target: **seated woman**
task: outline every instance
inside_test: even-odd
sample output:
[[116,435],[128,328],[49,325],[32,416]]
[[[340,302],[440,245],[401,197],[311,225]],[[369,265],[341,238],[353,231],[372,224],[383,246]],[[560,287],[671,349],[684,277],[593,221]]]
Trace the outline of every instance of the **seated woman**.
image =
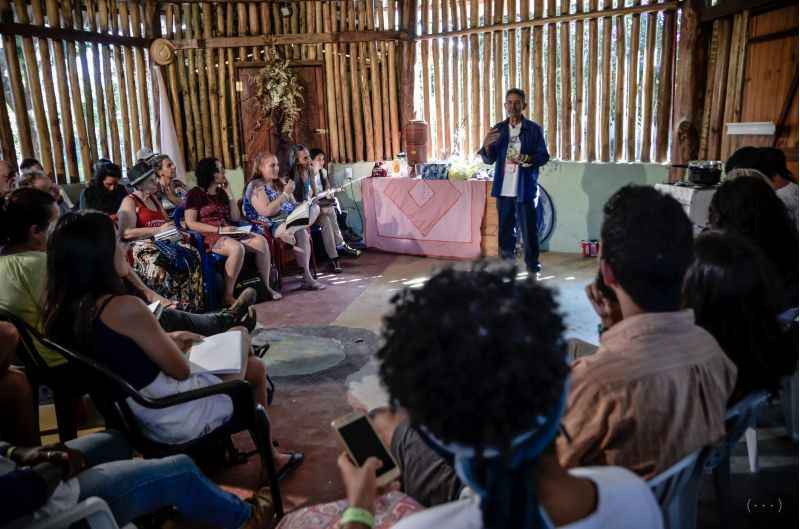
[[[127,263],[118,243],[116,231],[110,218],[97,212],[88,211],[62,216],[51,236],[48,252],[45,310],[45,332],[55,340],[92,356],[145,395],[155,399],[219,383],[221,378],[206,372],[193,372],[184,354],[200,337],[191,333],[166,333],[143,301],[135,296],[127,295],[121,279],[125,274]],[[228,397],[219,395],[159,410],[145,409],[129,399],[131,408],[149,437],[163,443],[180,444],[204,435],[227,421],[234,410]],[[266,370],[259,358],[249,355],[243,377],[252,385],[256,403],[267,408]],[[276,463],[290,469],[299,464],[303,456],[296,454],[279,454],[273,449]],[[249,336],[243,328],[243,334],[249,348]]]
[[[310,271],[311,243],[308,230],[304,228],[296,230],[290,235],[285,226],[286,217],[298,206],[293,195],[295,185],[292,180],[285,184],[279,177],[279,162],[273,153],[261,153],[253,160],[253,172],[244,192],[242,208],[246,217],[252,221],[266,224],[274,237],[280,238],[292,246],[297,264],[303,271],[303,288],[311,290],[321,290],[325,288],[323,284],[315,280]],[[316,219],[317,209],[312,207],[310,219],[311,224]]]
[[0,512],[0,527],[12,522],[14,527],[27,526],[34,515],[39,520],[60,514],[92,496],[106,501],[118,525],[124,526],[138,518],[172,506],[179,514],[196,523],[224,529],[266,529],[273,526],[274,509],[269,488],[262,488],[249,499],[244,501],[222,489],[205,477],[189,457],[183,454],[159,459],[133,460],[131,448],[120,434],[111,431],[93,433],[61,444],[38,447],[32,445],[0,443],[0,492],[5,506]]
[[158,181],[158,188],[154,195],[161,205],[168,217],[171,217],[173,212],[176,207],[183,203],[187,193],[187,189],[182,181],[176,178],[176,166],[167,154],[156,154],[147,160],[147,164],[154,170]]
[[[315,167],[311,160],[309,151],[302,145],[294,145],[290,151],[290,179],[294,181],[294,197],[297,202],[303,202],[316,196],[324,190],[317,187],[315,175]],[[337,247],[337,238],[335,234],[338,230],[335,214],[332,207],[332,201],[323,198],[318,205],[320,209],[319,215],[314,223],[320,226],[325,250],[330,262],[331,271],[338,274],[343,272],[340,262]],[[341,243],[345,243],[342,238]]]
[[780,310],[798,307],[798,230],[790,217],[784,204],[764,178],[741,177],[733,180],[723,182],[714,194],[709,207],[709,226],[714,229],[738,234],[748,239],[759,248],[777,273],[778,288],[782,296]]
[[161,251],[152,239],[157,234],[174,229],[175,225],[169,218],[157,196],[159,185],[154,169],[141,161],[128,171],[128,178],[135,190],[123,200],[117,216],[119,229],[123,240],[131,242],[134,269],[147,286],[162,296],[176,301],[178,308],[191,312],[202,312],[204,305],[204,291],[200,255],[191,244],[181,239],[176,243],[193,257],[182,260],[184,269],[177,269]]
[[683,292],[685,308],[693,308],[697,324],[711,333],[737,368],[737,378],[735,388],[729,399],[729,406],[756,390],[778,391],[781,377],[797,371],[796,333],[783,333],[777,318],[781,299],[776,290],[774,271],[757,247],[742,237],[733,233],[710,231],[699,236],[695,242],[695,260],[687,272]]
[[198,162],[195,173],[198,186],[189,191],[186,200],[185,222],[189,229],[203,233],[207,248],[214,252],[227,257],[225,264],[225,280],[223,302],[227,305],[233,304],[235,299],[233,295],[236,282],[243,265],[245,252],[255,254],[258,272],[272,300],[281,299],[281,295],[270,287],[271,258],[268,244],[262,235],[254,233],[238,239],[220,234],[222,228],[231,226],[233,222],[240,220],[240,214],[235,202],[230,197],[227,190],[222,184],[226,182],[224,169],[221,162],[214,158],[206,158]]
[[[337,197],[331,197],[329,206],[325,206],[321,205],[321,214],[326,214],[330,216],[337,250],[340,255],[351,257],[358,257],[362,254],[360,250],[350,247],[345,240],[341,231],[348,229]],[[320,190],[326,191],[333,188],[328,172],[325,168],[325,154],[321,149],[315,148],[310,150],[310,155],[316,188]]]
[[81,194],[79,204],[79,209],[93,209],[114,216],[118,211],[122,201],[128,193],[126,189],[120,184],[121,170],[118,165],[107,159],[100,159],[94,165],[94,171],[92,179],[88,186]]

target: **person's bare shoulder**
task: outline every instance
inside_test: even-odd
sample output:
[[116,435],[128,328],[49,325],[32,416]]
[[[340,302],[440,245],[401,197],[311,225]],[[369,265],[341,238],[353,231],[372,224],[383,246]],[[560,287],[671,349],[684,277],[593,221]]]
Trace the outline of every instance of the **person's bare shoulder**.
[[116,330],[119,330],[125,334],[124,329],[138,327],[144,323],[150,313],[149,309],[141,299],[135,296],[129,295],[114,296],[108,303],[101,315],[103,322]]

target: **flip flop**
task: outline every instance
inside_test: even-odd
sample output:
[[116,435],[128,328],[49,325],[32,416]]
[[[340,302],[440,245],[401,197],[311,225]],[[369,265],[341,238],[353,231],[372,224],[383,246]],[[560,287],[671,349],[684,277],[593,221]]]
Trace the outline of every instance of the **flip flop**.
[[304,455],[300,452],[289,452],[290,457],[288,462],[278,471],[276,477],[278,481],[281,481],[287,477],[291,472],[302,464],[304,460]]

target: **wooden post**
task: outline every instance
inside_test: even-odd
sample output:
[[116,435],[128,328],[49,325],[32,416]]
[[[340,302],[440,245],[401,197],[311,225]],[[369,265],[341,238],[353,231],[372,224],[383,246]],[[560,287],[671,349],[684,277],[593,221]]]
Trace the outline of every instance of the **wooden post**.
[[[451,136],[451,152],[456,153],[456,148],[459,131],[463,131],[461,111],[463,106],[463,100],[460,91],[460,87],[459,42],[459,38],[447,39],[450,43],[452,56],[452,95],[449,101],[453,104],[451,113],[453,120]],[[453,29],[459,28],[458,24],[457,9],[455,1],[451,1],[450,15]]]
[[[270,4],[262,1],[263,2],[259,2],[259,13],[262,29],[265,34],[277,34],[276,30],[270,22],[270,12],[271,14]],[[220,13],[222,15],[223,21],[221,29],[219,26],[219,19],[218,22],[218,35],[225,35],[224,26],[224,17],[223,6],[217,6],[218,17]],[[268,47],[265,46],[260,52],[263,56],[265,60],[268,52]],[[309,60],[316,60],[316,55],[314,54],[313,56],[309,55]],[[223,65],[224,61],[220,63],[220,68],[225,69]],[[314,32],[313,27],[309,27],[309,32]]]
[[[509,77],[508,88],[517,87],[518,89],[521,85],[518,80],[517,71],[517,57],[516,32],[513,28],[508,31],[508,55]],[[508,23],[516,22],[517,18],[517,0],[507,0],[507,11]]]
[[[187,59],[185,50],[178,49],[176,54],[177,74],[180,97],[182,103],[183,113],[183,118],[185,121],[185,135],[179,139],[185,142],[184,154],[188,170],[192,170],[197,162],[197,155],[194,128],[194,121],[189,94],[188,75],[186,63]],[[174,14],[175,20],[175,36],[180,37],[185,33],[182,31],[183,19],[180,6],[176,6]],[[180,120],[181,114],[180,112],[176,115],[176,120]]]
[[[215,51],[210,49],[205,49],[205,60],[208,94],[208,102],[210,109],[211,156],[221,157],[222,148],[220,134],[220,126],[219,93],[217,83],[217,70],[214,59]],[[214,25],[213,19],[212,4],[203,4],[201,8],[202,10],[202,25],[204,38],[211,38]],[[256,24],[258,23],[257,12],[252,12],[257,6],[251,3],[251,24],[255,18]],[[254,48],[254,55],[258,53],[258,48]]]
[[[744,65],[748,38],[749,12],[747,10],[734,16],[734,31],[732,35],[729,59],[729,70],[726,82],[726,91],[727,95],[725,107],[723,123],[738,122],[741,116],[741,98],[743,90],[744,74]],[[723,160],[732,154],[732,137],[723,134],[721,143],[719,159]]]
[[[370,71],[372,101],[373,123],[373,131],[375,135],[375,154],[378,159],[384,159],[388,153],[384,153],[383,115],[380,72],[380,67],[376,49],[377,43],[372,42],[368,42],[367,45],[369,53]],[[376,28],[374,17],[374,5],[372,0],[368,0],[366,8],[366,17],[368,29],[373,30]]]
[[[373,124],[372,101],[372,95],[370,91],[369,71],[366,62],[368,55],[366,43],[359,43],[359,71],[361,96],[364,112],[364,135],[366,142],[366,150],[368,161],[377,161],[375,146],[375,137]],[[360,20],[364,20],[363,16],[364,12],[362,3]]]
[[[430,96],[430,73],[429,50],[430,42],[426,40],[420,41],[420,54],[422,81],[423,119],[429,126],[429,132],[432,125],[431,117]],[[430,0],[421,0],[421,35],[429,34],[429,20]],[[428,142],[430,148],[432,141],[429,133]],[[433,152],[431,148],[430,152]]]
[[[64,145],[59,124],[59,116],[56,98],[56,90],[53,83],[52,68],[52,62],[48,39],[39,39],[39,51],[42,67],[42,81],[44,85],[44,95],[47,108],[49,127],[49,136],[51,140],[52,153],[54,162],[53,168],[55,180],[60,183],[66,183],[67,179],[64,157]],[[42,4],[40,0],[31,0],[33,23],[40,26],[44,26],[44,15],[42,9]]]
[[[205,144],[205,136],[207,133],[204,129],[206,125],[201,111],[200,86],[200,79],[204,78],[204,73],[200,72],[198,61],[198,50],[189,50],[188,59],[188,88],[190,104],[192,109],[195,136],[194,138],[198,160],[207,156],[207,148]],[[185,31],[187,38],[198,37],[194,22],[194,5],[184,5],[184,11],[183,15],[184,19]]]
[[[450,81],[450,64],[449,39],[442,39],[442,100],[443,104],[441,109],[443,133],[443,153],[445,157],[449,157],[452,153],[452,139],[453,129],[451,128],[453,115],[452,100],[450,93],[451,82]],[[447,0],[442,0],[441,6],[442,8],[442,31],[448,31],[449,25],[449,21],[448,4]]]
[[[138,89],[138,98],[142,127],[142,146],[153,148],[153,138],[150,117],[150,109],[147,84],[147,70],[144,60],[144,51],[139,47],[133,49],[136,62],[136,78]],[[132,36],[137,37],[142,37],[143,33],[141,21],[141,0],[131,4],[130,11],[131,12]]]
[[3,78],[0,75],[0,155],[2,159],[7,161],[15,167],[18,165],[14,144],[14,139],[7,108]]
[[[699,17],[702,6],[702,0],[686,0],[681,11],[681,36],[678,46],[678,53],[672,126],[674,136],[671,149],[671,163],[676,164],[686,163],[697,155],[695,143],[697,132],[697,123],[699,119],[700,99],[702,95],[702,64],[700,47],[701,37],[701,29]],[[672,181],[681,179],[682,170],[672,169],[669,177]]]
[[[230,97],[228,98],[230,106],[230,128],[232,129],[233,147],[232,163],[234,167],[241,166],[241,155],[239,123],[238,104],[236,96],[236,81],[234,65],[234,53],[232,48],[226,49],[227,55],[227,66],[228,84]],[[225,27],[225,32],[226,36],[233,36],[234,32],[233,25],[233,4],[226,4]]]
[[[470,153],[476,152],[481,144],[480,130],[481,130],[480,108],[482,99],[480,91],[479,43],[478,35],[470,35],[469,37],[471,94],[470,116],[472,129],[471,134]],[[479,5],[478,0],[470,0],[470,27],[475,29],[478,25],[479,19],[478,15]]]
[[[390,97],[389,78],[387,68],[387,52],[388,46],[386,42],[377,42],[378,57],[381,73],[382,104],[383,126],[383,133],[385,158],[390,159],[394,157],[391,140]],[[377,23],[373,29],[384,31],[383,0],[375,0],[376,17]]]
[[[123,47],[124,51],[126,74],[128,101],[129,105],[130,125],[132,133],[132,152],[128,153],[129,157],[126,164],[131,164],[135,162],[136,158],[136,152],[141,149],[141,132],[137,102],[137,92],[135,80],[136,75],[135,70],[135,64],[133,52],[130,47]],[[119,3],[119,9],[120,25],[123,35],[130,36],[129,12],[127,3]]]
[[[483,126],[482,137],[488,133],[490,128],[495,123],[491,120],[492,96],[494,88],[491,78],[492,48],[493,42],[492,33],[485,33],[479,36],[483,41],[483,63],[482,82],[481,84],[482,90]],[[484,24],[488,24],[492,19],[492,4],[491,0],[484,0],[483,4],[484,10]]]
[[[217,52],[217,66],[215,71],[217,78],[217,106],[219,113],[219,125],[220,145],[223,163],[226,168],[233,168],[229,138],[230,128],[227,104],[229,100],[227,82],[227,69],[225,64],[226,60],[226,50],[220,48]],[[216,32],[219,36],[225,34],[224,6],[216,5]],[[236,95],[232,86],[230,92],[232,98]],[[270,26],[261,24],[266,29]]]
[[[9,79],[11,84],[11,89],[21,149],[23,158],[34,157],[34,152],[31,128],[28,115],[22,78],[22,74],[16,47],[16,40],[14,36],[5,34],[2,37],[4,51],[8,68]],[[6,7],[10,8],[6,1]]]
[[[123,164],[125,159],[129,159],[133,158],[132,137],[132,128],[130,124],[128,106],[128,101],[126,87],[125,72],[123,62],[123,47],[115,45],[113,48],[109,47],[109,51],[114,68],[113,76],[109,71],[108,80],[111,85],[113,97],[113,83],[116,78],[120,103],[119,107],[121,116],[122,130],[118,132],[121,137],[125,155],[121,154],[113,160],[117,163]],[[116,2],[108,0],[107,4],[111,30],[112,34],[118,34],[119,27],[116,8],[115,10]],[[63,103],[61,107],[63,110]]]
[[[596,147],[597,143],[595,134],[597,122],[596,104],[597,96],[597,76],[598,46],[597,19],[591,19],[589,22],[589,43],[588,47],[589,57],[589,68],[587,92],[587,108],[586,141],[582,146],[583,158],[587,161],[592,161],[596,160]],[[589,0],[590,11],[595,11],[597,8],[597,0]]]
[[[609,154],[610,150],[609,145],[610,109],[611,102],[610,89],[610,80],[611,70],[610,66],[611,54],[611,17],[602,17],[603,29],[603,47],[602,54],[603,68],[600,104],[601,117],[600,122],[600,157],[602,161],[609,161]],[[611,0],[605,0],[604,9],[611,9]]]
[[339,62],[339,74],[342,90],[342,112],[344,116],[344,134],[345,140],[346,160],[349,162],[357,161],[357,156],[355,151],[354,130],[351,107],[352,96],[352,92],[348,70],[349,62],[346,56],[348,48],[348,44],[343,44],[339,46],[342,51],[338,54]]
[[[561,24],[561,37],[560,41],[561,61],[561,131],[560,138],[561,142],[559,152],[562,160],[569,160],[573,159],[572,148],[574,144],[571,137],[572,121],[572,104],[571,81],[570,52],[570,40],[569,23],[565,22]],[[570,6],[570,0],[561,0],[561,14],[568,14]]]
[[[86,179],[90,178],[91,172],[92,159],[87,130],[87,123],[81,103],[81,96],[79,80],[77,69],[77,55],[74,42],[67,42],[67,64],[70,86],[70,93],[74,119],[78,136],[81,159],[81,165],[83,169],[83,173]],[[72,27],[71,0],[62,0],[62,16],[66,27]]]
[[[39,73],[38,62],[35,51],[33,41],[30,37],[22,37],[22,44],[23,54],[25,59],[29,91],[31,101],[33,109],[39,143],[40,153],[39,158],[47,174],[53,174],[53,158],[48,130],[48,125],[45,113]],[[30,23],[25,3],[21,0],[15,0],[16,10],[19,22],[25,24]],[[5,11],[10,8],[7,0],[0,0],[0,11]]]
[[[337,110],[337,103],[335,93],[335,74],[333,54],[333,46],[330,44],[326,44],[324,53],[325,67],[326,94],[327,98],[328,126],[330,146],[330,159],[334,161],[340,161],[340,155],[338,137]],[[331,30],[330,4],[326,3],[323,6],[324,29],[327,33]],[[373,60],[370,65],[376,68],[377,60]],[[377,125],[380,126],[380,120]],[[376,55],[371,53],[373,57]],[[378,87],[378,94],[380,90]]]
[[[94,99],[89,72],[87,56],[85,51],[87,46],[87,43],[78,43],[78,54],[80,58],[82,79],[83,83],[83,92],[85,103],[86,123],[87,135],[92,161],[98,159],[98,144],[95,131],[94,120]],[[74,10],[74,21],[79,29],[83,29],[82,5],[77,1],[73,6]],[[69,27],[76,27],[73,23]]]
[[[359,48],[357,43],[349,43],[349,61],[350,91],[354,140],[354,161],[359,162],[368,159],[365,153],[364,136],[364,117],[361,97],[361,86],[359,78],[358,58]],[[348,31],[356,31],[356,13],[357,9],[355,3],[351,0],[347,0],[349,3],[347,22]],[[309,8],[309,13],[313,13],[313,9]],[[309,20],[313,20],[313,16],[309,16]]]
[[[636,134],[637,96],[639,92],[638,76],[640,24],[640,15],[633,13],[631,27],[631,42],[628,66],[628,88],[626,134],[626,157],[627,161],[631,162],[636,160]],[[633,5],[641,4],[641,0],[633,0]]]
[[646,15],[647,25],[646,40],[645,61],[643,75],[644,86],[642,104],[643,108],[642,113],[642,127],[641,160],[644,162],[649,162],[651,158],[652,142],[652,114],[654,82],[654,66],[653,68],[655,48],[656,16],[653,12]]
[[[439,49],[439,39],[432,40],[432,57],[434,72],[434,79],[433,90],[435,109],[435,129],[436,133],[433,147],[434,158],[441,158],[444,154],[444,102],[442,98],[442,83],[440,58]],[[437,32],[441,31],[440,20],[440,15],[441,3],[436,0],[432,0],[432,22],[433,20],[432,32]]]
[[[256,35],[268,33],[268,28],[263,28],[263,33],[260,28],[259,7],[257,3],[247,3],[248,13],[247,19],[249,28],[249,35]],[[258,62],[260,49],[257,47],[253,47],[252,50],[253,60]],[[203,4],[202,8],[205,12],[206,7],[212,7],[208,4]],[[298,4],[292,6],[296,12]],[[203,27],[204,35],[207,29]],[[204,25],[205,23],[205,16],[204,18]],[[207,58],[207,65],[209,62]]]
[[623,156],[624,112],[625,90],[624,77],[625,69],[624,65],[625,51],[625,21],[623,16],[615,16],[616,28],[616,74],[615,87],[616,91],[615,96],[614,135],[614,143],[613,160],[618,161],[622,160]]
[[[543,28],[538,26],[533,28],[533,73],[532,94],[530,98],[533,105],[532,112],[533,120],[544,128],[544,91],[543,55],[542,51],[543,45]],[[535,5],[534,18],[543,18],[544,0],[535,0]],[[551,155],[556,154],[551,151]]]
[[[503,46],[502,31],[496,31],[493,33],[494,43],[493,47],[494,55],[494,83],[495,121],[500,121],[505,119],[504,104],[504,99],[503,50]],[[495,24],[501,24],[503,16],[503,0],[495,0],[493,15]]]
[[[523,28],[521,31],[521,51],[520,55],[521,69],[521,86],[527,97],[529,106],[532,104],[532,99],[533,95],[530,90],[531,86],[530,79],[530,58],[531,28]],[[525,21],[530,19],[530,0],[521,0],[520,9],[521,20]],[[576,52],[579,50],[576,47]]]
[[[457,103],[461,110],[461,152],[465,156],[474,151],[471,144],[471,122],[474,121],[477,114],[475,107],[470,106],[469,91],[470,88],[468,67],[469,63],[469,37],[465,36],[460,39],[459,54],[461,58],[461,86],[462,100]],[[460,12],[461,28],[465,30],[468,26],[466,8],[467,0],[460,0]],[[475,112],[470,112],[471,108]]]
[[[557,133],[557,127],[558,115],[556,99],[556,62],[557,58],[556,51],[557,44],[556,35],[556,24],[549,24],[547,27],[548,34],[547,79],[548,84],[547,97],[547,129],[546,140],[549,151],[552,157],[563,157],[563,153],[557,153],[558,140]],[[556,0],[548,0],[548,16],[555,16],[556,12]]]
[[[575,146],[573,150],[574,159],[583,161],[585,150],[583,146],[585,141],[583,135],[583,108],[584,88],[586,81],[584,77],[584,62],[583,58],[584,50],[584,22],[578,19],[575,24],[575,32],[574,36],[575,42],[575,78],[577,84],[575,88],[575,111],[574,130]],[[579,0],[577,6],[577,12],[584,12],[584,4],[583,0]],[[620,68],[623,73],[625,68]]]
[[[107,158],[113,156],[109,147],[108,134],[108,129],[106,123],[106,107],[105,103],[106,99],[105,92],[107,92],[102,79],[101,53],[99,44],[93,42],[92,47],[92,55],[94,83],[97,94],[97,107],[100,141],[99,140],[98,151],[102,145],[103,156]],[[97,31],[97,24],[95,19],[100,10],[95,8],[96,4],[91,0],[87,0],[87,13],[90,31]]]
[[[178,67],[177,58],[165,68],[169,83],[171,110],[177,138],[179,143],[179,147],[182,157],[182,162],[186,165],[186,150],[184,142],[184,120],[182,116],[179,94]],[[175,7],[167,3],[165,12],[166,26],[165,38],[172,39],[175,35]],[[183,68],[182,62],[180,67]]]
[[670,115],[673,85],[674,54],[676,37],[675,28],[675,16],[673,12],[669,11],[664,13],[664,21],[662,47],[662,57],[660,62],[659,79],[659,96],[657,102],[656,161],[661,162],[668,161],[668,150]]
[[[339,109],[337,109],[337,117],[339,129],[340,156],[342,160],[349,162],[353,160],[352,129],[350,118],[349,104],[350,98],[347,88],[347,80],[344,67],[345,59],[345,55],[344,50],[346,45],[335,44],[333,47],[334,52],[333,57],[334,61],[335,89],[336,97],[339,102]],[[339,21],[344,21],[335,17],[332,21],[332,30],[336,31],[340,31]],[[332,10],[336,7],[332,5]]]
[[[202,120],[202,140],[204,148],[203,151],[206,157],[215,156],[211,119],[209,108],[208,78],[205,61],[205,55],[203,51],[199,50],[194,51],[198,82],[197,89],[197,97],[201,120]],[[193,34],[198,38],[206,29],[201,30],[200,17],[200,5],[192,4],[192,18]]]

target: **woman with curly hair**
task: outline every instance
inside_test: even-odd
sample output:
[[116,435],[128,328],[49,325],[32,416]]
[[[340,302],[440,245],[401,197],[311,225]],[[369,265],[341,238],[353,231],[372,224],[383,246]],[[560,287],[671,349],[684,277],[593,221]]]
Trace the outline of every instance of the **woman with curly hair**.
[[684,307],[693,309],[696,323],[711,333],[737,368],[736,384],[729,400],[729,406],[756,390],[778,391],[781,377],[792,373],[797,370],[796,334],[784,332],[777,318],[780,308],[780,297],[775,284],[776,274],[759,249],[748,240],[734,233],[711,231],[700,235],[696,240],[694,248],[695,260],[687,272],[683,288]]
[[712,198],[709,209],[709,224],[712,229],[735,233],[747,238],[763,252],[777,274],[778,287],[782,296],[781,309],[798,306],[798,231],[789,216],[786,207],[764,179],[752,177],[742,177],[722,183]]

